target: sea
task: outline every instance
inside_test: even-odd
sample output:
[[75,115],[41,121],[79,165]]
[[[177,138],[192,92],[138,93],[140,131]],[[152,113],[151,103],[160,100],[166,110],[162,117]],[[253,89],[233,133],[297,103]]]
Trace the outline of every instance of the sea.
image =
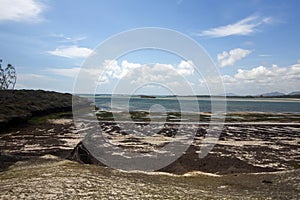
[[258,98],[236,97],[225,98],[223,97],[213,97],[179,96],[152,96],[136,95],[132,96],[124,95],[116,95],[98,94],[96,95],[81,95],[79,96],[87,97],[92,100],[99,109],[99,110],[116,112],[121,111],[145,111],[154,110],[168,112],[207,112],[218,111],[219,107],[221,111],[232,112],[256,112],[279,113],[300,113],[300,99],[290,98]]

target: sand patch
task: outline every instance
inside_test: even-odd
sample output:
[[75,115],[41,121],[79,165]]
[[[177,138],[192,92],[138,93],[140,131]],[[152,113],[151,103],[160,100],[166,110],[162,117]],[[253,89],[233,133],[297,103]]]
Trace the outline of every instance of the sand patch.
[[73,122],[73,120],[71,119],[48,119],[48,122],[52,124],[59,125],[60,124],[61,125],[72,124]]

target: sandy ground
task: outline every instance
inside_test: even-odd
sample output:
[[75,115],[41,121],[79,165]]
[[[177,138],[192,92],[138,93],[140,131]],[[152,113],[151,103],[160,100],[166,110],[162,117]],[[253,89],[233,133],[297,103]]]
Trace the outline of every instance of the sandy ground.
[[47,155],[30,161],[23,162],[19,162],[8,170],[0,174],[1,199],[108,199],[299,199],[299,194],[300,190],[299,185],[299,170],[287,171],[283,172],[243,174],[215,175],[196,173],[191,173],[183,175],[175,175],[164,173],[134,173],[122,172],[106,168],[93,165],[83,165],[75,162],[58,159],[60,158]]

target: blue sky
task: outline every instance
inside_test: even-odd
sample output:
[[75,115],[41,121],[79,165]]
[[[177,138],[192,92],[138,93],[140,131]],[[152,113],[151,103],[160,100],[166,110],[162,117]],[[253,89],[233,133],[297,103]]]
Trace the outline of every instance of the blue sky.
[[[157,27],[173,29],[189,36],[203,47],[216,65],[223,80],[226,92],[242,94],[258,94],[266,92],[277,91],[287,93],[299,90],[300,86],[300,14],[298,10],[300,6],[300,2],[296,0],[262,0],[236,1],[230,0],[224,1],[178,0],[150,1],[130,0],[124,1],[118,0],[105,1],[61,0],[57,1],[45,0],[0,0],[1,5],[0,10],[0,56],[3,60],[3,64],[11,63],[16,67],[18,76],[16,88],[21,89],[41,89],[65,92],[72,92],[75,78],[82,64],[89,54],[102,42],[111,36],[127,30],[145,27]],[[146,51],[128,55],[117,61],[115,70],[134,70],[136,65],[157,64],[172,65],[175,71],[180,69],[181,60],[173,58],[172,55],[167,56],[163,53]],[[114,71],[115,77],[108,77],[100,93],[112,93],[112,84],[117,82],[121,77]],[[198,93],[207,93],[203,89],[197,88],[201,81],[187,72],[180,75],[186,76]],[[156,93],[152,86],[151,93]],[[126,61],[123,66],[122,61]]]

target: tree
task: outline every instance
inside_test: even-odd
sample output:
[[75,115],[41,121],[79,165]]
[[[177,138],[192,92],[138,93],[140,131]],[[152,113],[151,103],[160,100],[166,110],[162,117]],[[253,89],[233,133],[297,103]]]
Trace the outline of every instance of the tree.
[[0,58],[0,90],[14,89],[17,77],[16,76],[16,71],[14,67],[10,64],[9,65],[8,63],[6,68],[2,68],[2,64],[1,66],[2,61]]

